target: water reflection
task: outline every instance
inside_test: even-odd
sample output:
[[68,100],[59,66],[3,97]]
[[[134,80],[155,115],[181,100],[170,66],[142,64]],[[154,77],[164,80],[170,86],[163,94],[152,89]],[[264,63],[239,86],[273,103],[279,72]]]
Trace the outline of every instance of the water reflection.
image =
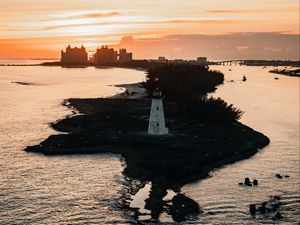
[[[124,188],[124,179],[122,175],[123,166],[119,157],[110,155],[70,156],[48,157],[42,155],[26,153],[22,151],[26,146],[36,144],[55,132],[47,124],[70,114],[70,110],[60,105],[63,100],[72,97],[102,97],[111,95],[122,90],[108,85],[124,83],[131,83],[143,80],[143,72],[124,69],[108,69],[104,70],[92,68],[78,69],[65,69],[57,67],[2,67],[0,69],[0,149],[1,153],[0,162],[0,224],[79,224],[83,223],[96,224],[107,222],[118,224],[126,224],[128,220],[123,215],[117,208],[113,206]],[[11,82],[21,82],[32,83],[40,85],[21,85]]]

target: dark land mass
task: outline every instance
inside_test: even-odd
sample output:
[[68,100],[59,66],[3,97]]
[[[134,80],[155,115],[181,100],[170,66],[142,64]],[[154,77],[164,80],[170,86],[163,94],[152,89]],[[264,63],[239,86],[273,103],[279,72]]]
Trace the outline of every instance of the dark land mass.
[[[160,136],[153,136],[147,135],[148,120],[150,111],[151,100],[147,98],[134,98],[136,93],[131,94],[127,92],[115,98],[106,99],[102,98],[96,99],[69,99],[67,106],[76,108],[82,115],[66,118],[51,125],[53,128],[59,131],[67,132],[67,134],[52,135],[47,139],[38,145],[25,148],[29,152],[38,152],[46,155],[77,154],[112,153],[121,154],[127,163],[123,174],[131,179],[135,179],[144,184],[151,181],[152,187],[145,208],[151,210],[151,217],[153,221],[157,220],[161,212],[165,211],[171,215],[175,221],[183,221],[188,214],[201,212],[200,207],[196,202],[182,194],[180,190],[183,185],[199,180],[208,176],[213,169],[251,157],[261,148],[269,144],[268,137],[238,122],[224,125],[216,125],[202,121],[196,118],[185,119],[172,113],[173,104],[165,101],[166,124],[170,131],[170,135]],[[168,188],[178,193],[169,203],[162,199],[167,193]],[[125,199],[121,205],[124,209],[129,207],[129,203]],[[139,216],[137,210],[135,215]]]
[[300,61],[282,60],[242,60],[242,61],[241,65],[252,66],[287,66],[296,67],[300,67]]
[[38,85],[38,84],[31,82],[17,81],[13,82],[15,81],[11,82],[12,83],[20,85],[30,86],[31,85]]
[[[144,59],[146,60],[134,60],[127,62],[116,62],[108,63],[101,65],[97,65],[100,67],[107,66],[114,67],[135,68],[142,68],[147,69],[167,64],[171,64],[176,63],[171,60],[166,60],[168,61],[163,62],[152,60],[148,60]],[[300,67],[300,61],[282,60],[234,60],[231,62],[239,61],[240,66],[241,65],[250,66],[283,66]],[[46,66],[54,66],[71,67],[69,68],[76,67],[74,68],[79,67],[96,66],[95,63],[91,62],[88,63],[83,65],[79,64],[63,64],[59,61],[55,61],[57,62],[46,62],[39,65]],[[183,60],[183,61],[176,64],[188,64],[195,63],[195,62],[188,60]],[[221,62],[208,61],[208,65],[221,65]]]
[[276,70],[270,70],[269,72],[277,74],[289,76],[294,77],[300,77],[300,69],[290,70],[285,69],[281,70],[280,70],[274,69]]
[[167,63],[158,62],[154,62],[147,60],[131,60],[133,61],[125,62],[113,62],[99,65],[95,65],[95,63],[91,62],[90,62],[86,64],[64,64],[59,61],[53,62],[46,62],[39,64],[42,66],[59,66],[67,68],[79,68],[90,67],[90,66],[98,68],[113,67],[127,68],[136,69],[147,69],[166,64]]

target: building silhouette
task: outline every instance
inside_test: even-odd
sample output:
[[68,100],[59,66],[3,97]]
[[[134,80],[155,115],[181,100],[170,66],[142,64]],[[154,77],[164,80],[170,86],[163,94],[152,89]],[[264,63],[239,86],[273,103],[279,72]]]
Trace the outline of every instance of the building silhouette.
[[128,62],[132,61],[133,55],[132,53],[128,53],[126,49],[119,49],[119,53],[112,48],[108,48],[108,46],[103,46],[99,49],[97,49],[96,54],[95,52],[94,59],[95,65],[111,65],[119,62],[122,63]]
[[124,63],[124,62],[128,62],[132,61],[133,55],[132,53],[127,53],[127,50],[125,49],[119,49],[119,62]]
[[207,57],[197,57],[197,62],[196,60],[197,64],[201,65],[205,66],[203,65],[207,65]]
[[78,47],[72,48],[69,44],[65,52],[62,49],[61,53],[61,63],[65,65],[83,65],[88,64],[88,54],[84,46],[81,46],[81,48],[76,48]]
[[118,53],[112,48],[108,48],[108,46],[102,46],[99,50],[98,48],[95,54],[95,64],[98,65],[107,65],[112,64],[116,62],[117,62],[118,57]]

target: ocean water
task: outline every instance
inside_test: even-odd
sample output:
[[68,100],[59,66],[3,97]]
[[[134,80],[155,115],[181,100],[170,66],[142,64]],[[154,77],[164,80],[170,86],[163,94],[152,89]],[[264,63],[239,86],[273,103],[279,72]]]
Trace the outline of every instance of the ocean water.
[[[300,79],[296,77],[291,77],[272,74],[268,72],[271,68],[236,66],[215,66],[210,68],[222,71],[225,75],[225,84],[221,85],[213,96],[220,97],[244,111],[241,122],[267,135],[271,141],[270,145],[264,148],[252,158],[226,166],[213,172],[209,178],[193,184],[187,185],[183,188],[183,192],[200,204],[204,213],[196,219],[195,224],[289,224],[299,224],[300,216],[300,173],[299,124],[299,91]],[[271,195],[280,195],[282,204],[279,210],[285,218],[279,221],[271,220],[275,213],[253,216],[249,215],[249,204],[255,204],[270,200]],[[239,186],[238,182],[243,182],[245,177],[258,180],[259,184],[257,187],[247,187]],[[279,179],[275,177],[277,173],[290,176],[289,178]],[[246,83],[242,81],[243,74],[247,79]]]
[[[126,186],[126,179],[122,174],[124,166],[121,157],[107,154],[61,156],[47,156],[23,152],[26,146],[36,144],[56,132],[49,127],[49,123],[71,114],[70,110],[60,105],[64,99],[75,97],[85,98],[110,96],[122,90],[110,85],[136,82],[144,80],[144,72],[133,70],[114,68],[107,69],[85,68],[70,69],[57,67],[12,67],[0,66],[0,73],[0,224],[136,224],[133,220],[115,206]],[[268,73],[269,68],[236,66],[216,66],[211,68],[224,71],[226,81],[213,95],[221,97],[245,111],[242,122],[251,127],[266,134],[271,140],[271,144],[249,159],[226,166],[213,172],[210,178],[184,186],[182,192],[198,202],[204,213],[196,217],[192,217],[182,224],[297,224],[299,219],[299,92],[299,78],[295,78],[276,75],[280,80],[274,80],[275,75]],[[248,212],[249,204],[268,201],[270,195],[280,195],[282,199],[280,210],[285,218],[280,221],[273,221],[271,215],[251,217]],[[237,184],[245,178],[258,179],[259,183],[258,187],[242,187]],[[161,224],[170,224],[168,215],[161,215]],[[276,172],[291,177],[280,179],[275,177]],[[147,193],[144,189],[139,198],[143,199]],[[133,204],[144,204],[137,198]],[[241,81],[243,74],[248,78],[246,82]]]
[[[131,221],[127,218],[124,218],[123,213],[114,207],[124,188],[123,163],[119,156],[111,155],[91,155],[55,156],[47,157],[40,154],[34,154],[23,152],[24,148],[29,145],[37,144],[56,132],[49,127],[49,123],[71,114],[70,110],[60,104],[63,100],[72,97],[86,98],[91,97],[105,97],[123,91],[119,88],[109,86],[113,84],[132,83],[145,79],[143,72],[125,69],[106,69],[86,68],[66,69],[58,67],[2,67],[0,69],[0,214],[0,224],[127,224]],[[22,85],[12,82],[19,82],[30,83],[30,85]]]

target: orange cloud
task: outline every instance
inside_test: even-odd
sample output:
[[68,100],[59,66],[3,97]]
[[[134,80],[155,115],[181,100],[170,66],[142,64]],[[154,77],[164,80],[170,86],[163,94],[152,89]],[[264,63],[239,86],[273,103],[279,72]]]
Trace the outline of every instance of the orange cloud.
[[[69,44],[76,46],[83,44],[88,47],[89,52],[93,52],[98,47],[104,44],[109,44],[113,47],[118,48],[124,47],[133,52],[135,58],[156,58],[161,55],[171,58],[195,58],[198,56],[206,56],[210,59],[253,59],[257,58],[262,59],[299,59],[299,34],[291,34],[275,32],[255,33],[237,33],[213,35],[209,34],[204,35],[202,34],[164,35],[165,33],[159,33],[159,28],[156,31],[158,35],[154,36],[153,31],[148,30],[132,33],[123,32],[111,34],[99,35],[87,35],[83,33],[75,36],[67,35],[62,36],[30,37],[26,38],[0,39],[0,58],[60,58],[60,50],[64,48]],[[126,36],[118,45],[111,45],[118,41],[122,36]],[[167,21],[154,21],[164,23],[168,22]],[[176,22],[184,24],[182,20]],[[133,34],[136,38],[131,38]]]
[[187,23],[204,24],[236,24],[246,22],[248,21],[236,20],[171,20],[169,21],[162,21],[165,23]]
[[124,21],[104,22],[87,23],[81,24],[83,23],[75,24],[70,24],[53,26],[49,26],[41,28],[40,30],[53,30],[57,29],[74,27],[91,26],[113,25],[121,25],[140,24],[151,25],[151,24],[155,25],[156,24],[236,24],[252,22],[254,21],[241,20],[160,20],[162,21],[158,20],[156,21]]
[[107,13],[92,13],[84,14],[78,17],[83,18],[101,18],[108,17],[117,16],[121,14],[122,13],[116,12],[111,12]]
[[237,14],[244,13],[253,13],[258,12],[257,8],[256,10],[208,10],[205,12],[212,13],[217,13],[224,14],[228,13],[232,14],[237,13]]
[[248,50],[250,48],[247,46],[237,46],[236,48],[240,51]]
[[295,13],[299,13],[298,9],[294,8],[275,8],[271,9],[222,9],[210,10],[206,10],[205,12],[217,14],[243,14],[260,13],[266,14],[269,13],[277,13],[284,12]]
[[132,37],[126,37],[121,40],[120,44],[111,46],[117,48],[126,48],[134,53],[135,58],[156,58],[159,56],[164,56],[170,59],[174,58],[193,59],[199,56],[206,56],[210,59],[214,60],[219,59],[280,59],[299,60],[299,35],[272,32],[268,33],[237,33],[218,35],[201,35],[197,34],[183,35],[170,35],[154,38],[133,39]]

